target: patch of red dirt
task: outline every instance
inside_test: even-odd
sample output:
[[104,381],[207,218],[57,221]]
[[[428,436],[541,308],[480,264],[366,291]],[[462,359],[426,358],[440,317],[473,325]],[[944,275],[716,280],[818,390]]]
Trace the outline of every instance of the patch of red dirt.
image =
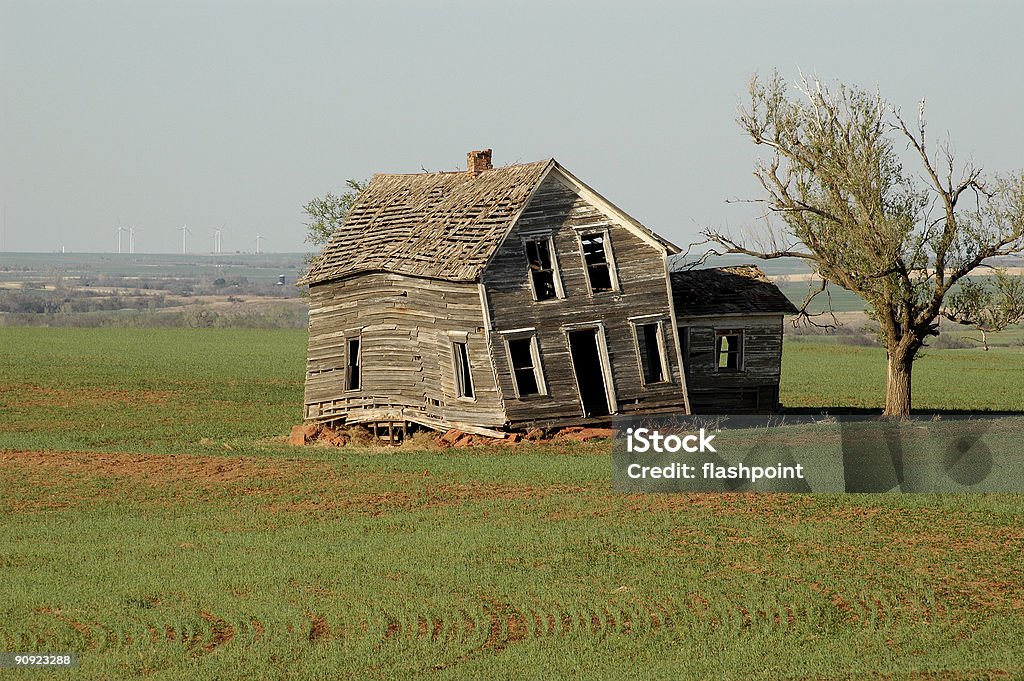
[[310,619],[310,629],[307,637],[309,642],[313,643],[326,640],[330,638],[330,631],[325,619],[308,611],[307,615]]
[[176,393],[170,391],[142,390],[117,390],[83,387],[67,390],[31,384],[3,386],[0,393],[13,393],[8,399],[21,406],[69,408],[82,405],[97,406],[112,404],[163,404]]
[[611,428],[587,427],[570,427],[558,431],[558,436],[567,439],[582,442],[597,439],[606,439],[613,438],[616,432]]
[[241,457],[218,457],[187,455],[157,455],[92,453],[84,452],[6,451],[0,451],[0,468],[10,468],[23,471],[59,469],[77,476],[116,477],[154,484],[197,481],[228,482],[245,478],[282,479],[302,466],[305,462],[270,461]]
[[220,646],[225,645],[233,639],[235,634],[234,629],[227,621],[206,611],[200,611],[199,616],[211,624],[212,630],[211,640],[202,646],[206,652],[210,652]]
[[470,502],[505,500],[539,499],[554,494],[578,493],[586,489],[569,486],[556,486],[538,487],[492,484],[445,484],[441,483],[420,491],[391,491],[384,493],[360,493],[350,489],[339,490],[338,495],[322,496],[318,499],[284,503],[271,503],[266,506],[267,512],[298,512],[355,511],[374,516],[378,516],[388,512],[421,508],[447,508]]
[[752,515],[772,519],[778,522],[788,522],[793,523],[806,521],[806,515],[803,509],[814,505],[815,501],[808,495],[757,493],[699,493],[644,495],[629,495],[625,497],[626,510],[632,513],[654,513],[675,510],[710,509],[716,513],[722,512],[740,515]]

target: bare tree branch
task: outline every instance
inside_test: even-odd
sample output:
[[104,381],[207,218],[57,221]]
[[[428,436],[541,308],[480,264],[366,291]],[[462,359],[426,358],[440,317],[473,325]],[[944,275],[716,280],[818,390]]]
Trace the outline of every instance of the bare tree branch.
[[790,257],[799,258],[816,262],[817,258],[812,253],[793,250],[797,245],[790,246],[785,249],[768,252],[757,251],[744,248],[730,238],[708,228],[701,233],[709,239],[703,243],[713,242],[725,247],[725,253],[716,253],[716,255],[733,254],[740,254],[766,260]]

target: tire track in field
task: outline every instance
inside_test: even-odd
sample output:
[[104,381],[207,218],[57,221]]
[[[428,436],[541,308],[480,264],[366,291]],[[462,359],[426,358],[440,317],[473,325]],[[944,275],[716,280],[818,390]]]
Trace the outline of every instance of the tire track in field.
[[219,647],[229,644],[234,639],[235,633],[235,628],[225,620],[204,610],[200,610],[199,616],[211,624],[211,637],[209,641],[203,645],[203,650],[208,653]]
[[[600,638],[623,635],[643,638],[676,632],[723,630],[738,633],[771,630],[782,632],[838,615],[837,621],[854,628],[877,629],[904,622],[917,626],[934,624],[946,619],[947,611],[939,595],[883,592],[850,592],[832,588],[817,581],[790,580],[799,583],[813,598],[796,596],[796,606],[782,597],[770,602],[745,602],[727,594],[683,593],[660,599],[613,591],[606,598],[585,604],[562,601],[523,604],[488,595],[439,603],[425,600],[410,603],[399,612],[376,606],[358,607],[359,616],[346,618],[344,606],[339,617],[305,609],[305,624],[271,629],[250,614],[221,615],[208,608],[195,609],[191,618],[169,620],[171,612],[150,610],[147,617],[126,621],[148,631],[150,645],[182,645],[195,657],[212,654],[234,644],[300,638],[310,645],[336,645],[347,639],[372,645],[376,651],[411,642],[430,642],[453,657],[434,666],[438,671],[484,656],[497,654],[528,641],[557,639],[581,634]],[[52,606],[34,610],[77,633],[83,650],[96,650],[109,645],[121,647],[133,645],[132,633],[117,634],[108,628]]]
[[[680,605],[670,602],[631,600],[621,603],[608,603],[585,606],[555,603],[540,607],[524,607],[492,597],[482,597],[467,604],[469,608],[459,608],[457,615],[438,615],[435,608],[415,609],[403,618],[385,609],[377,610],[381,624],[374,648],[378,650],[390,644],[411,640],[445,643],[461,640],[475,641],[471,648],[451,662],[438,666],[443,668],[485,653],[497,653],[528,640],[557,638],[579,633],[602,637],[614,634],[645,636],[675,629],[682,622],[690,625],[701,623],[711,628],[732,627],[738,630],[767,626],[786,629],[796,625],[802,617],[789,606],[781,606],[775,610],[757,609],[729,601],[716,608],[703,596],[694,594]],[[323,617],[310,612],[307,616],[311,624],[311,641],[339,637],[329,630]],[[353,638],[373,637],[369,623],[364,618],[354,627]]]
[[[37,613],[49,616],[66,625],[75,631],[81,636],[85,649],[90,650],[95,650],[98,646],[98,639],[93,632],[93,626],[88,625],[66,614],[59,608],[42,607],[35,609]],[[100,627],[95,622],[94,627]]]
[[940,600],[928,596],[910,592],[859,592],[853,595],[845,594],[816,582],[808,582],[802,583],[808,590],[825,598],[842,615],[844,622],[865,629],[875,629],[896,623],[907,622],[911,624],[927,624],[948,620],[949,610]]
[[484,621],[478,623],[468,616],[463,626],[468,631],[479,627],[487,636],[464,653],[446,662],[435,665],[434,670],[447,669],[486,654],[500,653],[512,646],[534,639],[552,639],[571,635],[580,632],[602,637],[615,633],[642,635],[658,632],[670,624],[672,609],[660,603],[628,604],[634,607],[617,607],[613,604],[588,607],[570,606],[555,604],[543,608],[531,607],[518,607],[512,603],[491,597],[481,597],[476,604],[483,613]]
[[262,639],[267,631],[259,619],[249,617],[247,623],[245,615],[239,615],[239,621],[231,621],[206,609],[198,609],[193,622],[174,626],[157,621],[150,621],[145,625],[150,637],[150,644],[156,645],[162,642],[175,642],[183,645],[196,657],[213,653],[231,644],[241,630],[251,632],[251,639],[255,641]]
[[[116,647],[131,644],[135,641],[129,632],[119,633],[113,629],[95,620],[85,620],[73,616],[60,607],[43,606],[34,610],[37,614],[49,617],[61,623],[74,631],[81,637],[82,647],[75,650],[103,651],[110,647]],[[37,635],[37,645],[49,645],[49,641]]]

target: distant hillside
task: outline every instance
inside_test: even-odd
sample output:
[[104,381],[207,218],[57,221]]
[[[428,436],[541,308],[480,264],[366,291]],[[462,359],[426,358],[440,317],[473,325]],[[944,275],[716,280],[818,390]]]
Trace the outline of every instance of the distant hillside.
[[58,274],[66,278],[92,278],[104,275],[121,278],[165,279],[225,276],[244,277],[252,281],[264,281],[276,282],[282,273],[288,282],[294,282],[303,270],[306,254],[298,253],[229,253],[213,255],[176,254],[0,253],[0,282],[9,281],[41,280]]

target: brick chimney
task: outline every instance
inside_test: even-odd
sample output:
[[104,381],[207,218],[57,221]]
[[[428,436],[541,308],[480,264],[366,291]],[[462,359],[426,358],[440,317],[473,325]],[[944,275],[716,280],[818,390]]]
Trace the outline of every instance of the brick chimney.
[[470,175],[474,177],[478,176],[482,171],[492,169],[492,149],[479,150],[471,151],[467,153],[467,170]]

